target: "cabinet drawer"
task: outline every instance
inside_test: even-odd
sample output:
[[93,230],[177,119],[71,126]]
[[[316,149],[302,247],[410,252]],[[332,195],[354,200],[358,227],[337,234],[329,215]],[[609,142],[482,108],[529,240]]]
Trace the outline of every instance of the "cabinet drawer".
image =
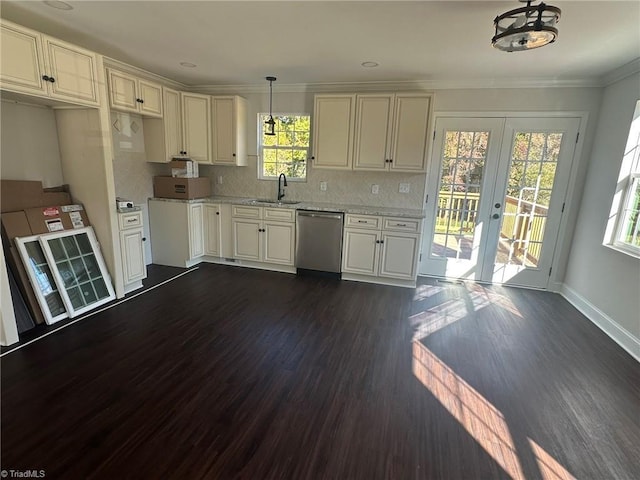
[[286,222],[295,222],[295,210],[291,209],[277,208],[264,208],[264,213],[263,220],[272,220]]
[[384,217],[383,220],[383,230],[396,231],[416,233],[420,233],[421,227],[421,220],[417,219],[398,218]]
[[232,216],[237,217],[257,219],[261,219],[261,207],[255,206],[250,206],[232,205]]
[[120,230],[124,230],[132,228],[141,227],[142,225],[142,214],[141,210],[136,212],[119,213],[119,226]]
[[376,216],[362,215],[357,215],[347,214],[345,220],[345,227],[351,227],[369,229],[380,229],[381,223],[381,218]]

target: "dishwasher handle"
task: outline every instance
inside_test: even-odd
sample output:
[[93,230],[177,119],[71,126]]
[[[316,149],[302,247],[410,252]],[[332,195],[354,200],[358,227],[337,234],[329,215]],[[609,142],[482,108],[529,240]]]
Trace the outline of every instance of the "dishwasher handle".
[[341,220],[343,218],[343,214],[334,213],[314,212],[310,212],[298,211],[297,214],[298,216],[309,217],[313,217],[328,218]]

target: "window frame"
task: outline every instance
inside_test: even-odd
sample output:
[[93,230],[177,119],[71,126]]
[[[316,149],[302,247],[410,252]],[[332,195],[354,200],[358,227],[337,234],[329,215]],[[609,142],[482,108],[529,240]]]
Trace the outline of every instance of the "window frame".
[[635,190],[640,182],[640,99],[636,104],[623,154],[623,160],[619,171],[618,180],[610,211],[609,221],[607,226],[604,245],[615,250],[636,258],[640,258],[640,245],[636,245],[626,242],[627,218],[626,212],[632,209],[632,204],[635,198]]
[[[263,115],[268,117],[269,113],[263,112],[258,112],[257,117],[257,158],[258,180],[273,181],[278,181],[279,176],[272,176],[264,175],[264,150],[265,146],[262,141],[264,137],[264,123],[262,120]],[[306,160],[305,177],[291,177],[287,176],[287,181],[307,183],[309,160],[311,153],[311,144],[312,126],[311,128],[312,115],[308,113],[297,113],[288,112],[284,113],[272,113],[275,120],[281,117],[309,117],[309,145],[306,147],[294,147],[298,150],[306,150]],[[266,148],[272,148],[291,149],[291,147],[276,147],[268,146]]]

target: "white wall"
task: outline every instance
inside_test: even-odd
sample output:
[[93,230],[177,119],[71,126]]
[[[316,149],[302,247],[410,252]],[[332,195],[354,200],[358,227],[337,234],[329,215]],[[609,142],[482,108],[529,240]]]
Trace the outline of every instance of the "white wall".
[[603,246],[604,235],[631,122],[636,102],[640,97],[640,74],[636,74],[605,88],[601,111],[598,121],[578,218],[564,282],[566,289],[565,293],[570,300],[587,312],[592,319],[604,324],[602,328],[610,328],[610,335],[617,335],[620,342],[640,358],[640,319],[639,315],[640,273],[640,260]]
[[58,186],[64,183],[61,164],[55,116],[54,112],[51,108],[42,106],[20,104],[10,101],[2,100],[0,115],[1,149],[1,178],[11,180],[31,180],[42,181],[44,188]]

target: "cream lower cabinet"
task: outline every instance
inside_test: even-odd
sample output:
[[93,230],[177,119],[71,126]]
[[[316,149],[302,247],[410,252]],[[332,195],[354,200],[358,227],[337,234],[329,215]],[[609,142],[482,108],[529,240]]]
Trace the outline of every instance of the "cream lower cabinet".
[[98,79],[98,57],[95,53],[7,21],[3,20],[0,24],[0,88],[68,102],[94,106],[99,106]]
[[[410,284],[415,282],[417,275],[417,268],[420,246],[421,220],[363,215],[352,215],[348,214],[345,218],[345,226],[343,242],[343,261],[342,265],[343,279],[358,279],[376,282],[376,278],[383,279],[390,279],[392,284],[397,280],[401,284]],[[349,273],[358,277],[350,278]]]
[[127,212],[118,214],[120,234],[120,242],[125,291],[126,293],[142,287],[142,280],[147,277],[144,249],[144,243],[146,239],[144,236],[141,211]]
[[295,244],[295,210],[253,206],[233,205],[232,213],[233,258],[241,260],[290,266],[294,266]]
[[190,203],[186,201],[167,201],[150,199],[149,206],[151,245],[154,264],[182,267],[190,267],[200,262],[205,251],[204,220],[204,203]]
[[220,257],[221,255],[221,247],[222,241],[221,237],[222,233],[221,228],[221,210],[220,205],[214,204],[203,204],[203,209],[204,245],[204,254],[209,256]]

